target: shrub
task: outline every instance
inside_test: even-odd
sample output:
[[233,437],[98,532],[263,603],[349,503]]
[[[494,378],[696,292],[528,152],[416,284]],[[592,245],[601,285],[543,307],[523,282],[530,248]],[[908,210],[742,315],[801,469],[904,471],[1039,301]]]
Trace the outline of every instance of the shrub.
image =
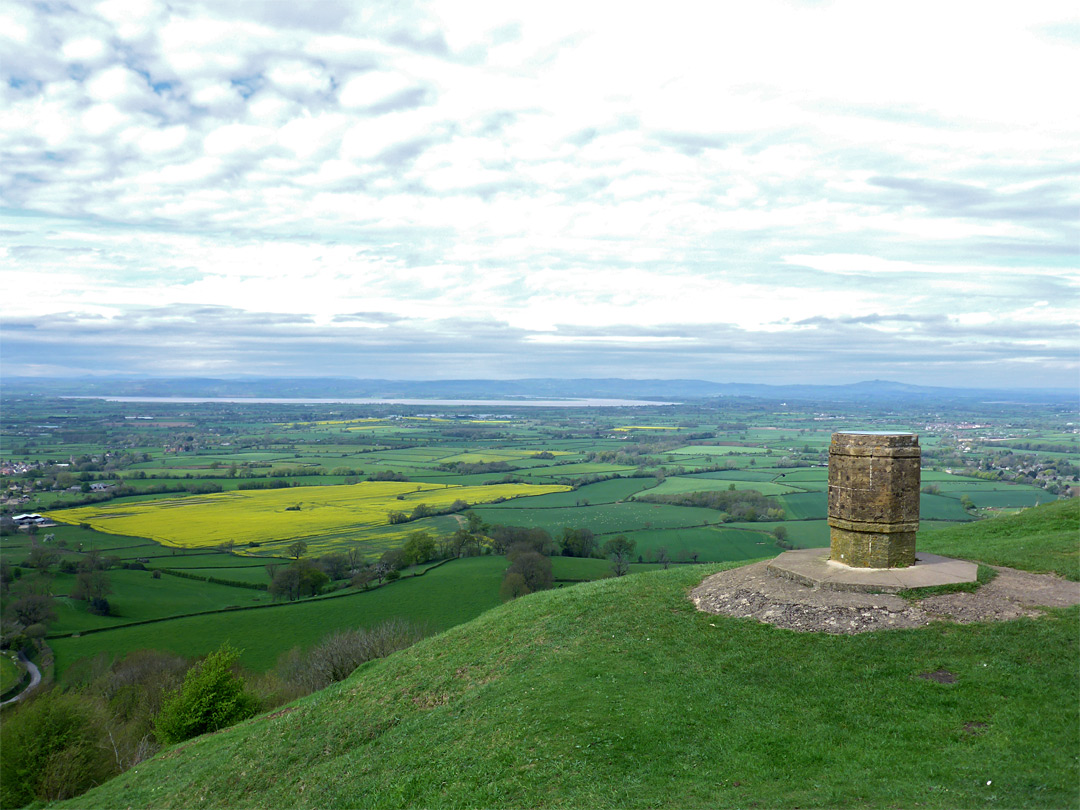
[[370,660],[384,657],[419,641],[426,633],[422,627],[401,619],[391,619],[371,628],[340,631],[328,635],[305,655],[296,647],[281,657],[276,670],[278,677],[301,695],[318,690],[347,677],[360,665]]
[[52,689],[22,706],[12,716],[5,715],[2,746],[0,750],[0,804],[4,807],[20,807],[35,799],[46,801],[63,799],[78,795],[112,775],[114,771],[108,753],[99,743],[104,734],[102,714],[96,704],[76,694],[64,694]]
[[155,719],[155,732],[163,743],[175,743],[205,733],[221,729],[252,716],[258,709],[258,699],[246,692],[244,680],[231,670],[240,653],[226,644],[189,669],[180,688],[165,699],[161,711]]

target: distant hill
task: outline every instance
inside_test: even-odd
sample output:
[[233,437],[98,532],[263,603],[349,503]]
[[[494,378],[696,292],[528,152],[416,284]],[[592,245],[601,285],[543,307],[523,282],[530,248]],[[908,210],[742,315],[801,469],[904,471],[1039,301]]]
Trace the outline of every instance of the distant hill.
[[[1077,609],[1057,610],[1040,619],[839,636],[798,633],[746,620],[698,613],[686,598],[687,590],[720,566],[683,566],[529,595],[383,660],[367,663],[342,683],[251,721],[170,749],[66,805],[74,807],[770,807],[855,806],[864,807],[1076,807],[1080,740]],[[999,547],[1011,537],[1014,564],[1023,564],[1030,537],[1076,535],[1080,504],[1071,500],[952,531],[951,540],[962,547],[967,533],[991,531]],[[936,550],[948,553],[946,537]]]
[[199,397],[363,398],[472,399],[615,398],[650,400],[691,400],[724,397],[747,397],[778,401],[789,400],[833,402],[895,403],[965,401],[1001,401],[1023,403],[1076,403],[1077,392],[1067,389],[1014,390],[970,389],[919,386],[879,380],[843,385],[770,385],[747,383],[719,383],[700,380],[664,379],[641,380],[616,378],[598,379],[441,380],[424,381],[333,378],[136,378],[126,377],[48,378],[5,378],[5,395],[86,396],[174,396]]

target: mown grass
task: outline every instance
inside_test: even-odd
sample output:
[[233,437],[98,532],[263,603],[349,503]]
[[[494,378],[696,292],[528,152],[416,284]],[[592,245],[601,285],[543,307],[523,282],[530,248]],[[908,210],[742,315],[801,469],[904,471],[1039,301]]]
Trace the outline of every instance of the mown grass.
[[[171,750],[69,804],[78,807],[839,807],[1073,807],[1077,805],[1078,687],[1077,609],[1053,611],[1042,619],[960,626],[948,624],[851,636],[798,633],[754,622],[698,613],[685,596],[708,570],[685,567],[530,595],[390,657],[361,667],[349,680],[276,712]],[[924,676],[945,668],[956,682],[941,684]]]

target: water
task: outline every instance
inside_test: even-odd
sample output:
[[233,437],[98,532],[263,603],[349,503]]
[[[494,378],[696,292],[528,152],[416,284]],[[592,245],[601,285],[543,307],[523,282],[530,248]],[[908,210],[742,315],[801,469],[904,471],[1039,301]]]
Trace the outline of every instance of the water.
[[209,403],[313,405],[338,404],[371,404],[456,407],[540,407],[553,408],[663,406],[681,404],[676,402],[593,398],[561,399],[557,400],[527,399],[514,400],[492,399],[459,400],[455,399],[350,398],[271,398],[249,397],[176,397],[154,396],[70,396],[65,399],[94,399],[112,402],[133,403],[186,404]]

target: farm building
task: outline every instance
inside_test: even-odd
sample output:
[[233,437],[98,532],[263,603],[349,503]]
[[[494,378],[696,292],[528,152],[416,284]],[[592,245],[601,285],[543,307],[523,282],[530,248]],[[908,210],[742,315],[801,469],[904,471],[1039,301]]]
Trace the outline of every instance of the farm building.
[[45,525],[49,520],[40,514],[32,513],[23,513],[25,514],[16,515],[12,518],[19,527],[28,526],[32,524],[37,525]]

